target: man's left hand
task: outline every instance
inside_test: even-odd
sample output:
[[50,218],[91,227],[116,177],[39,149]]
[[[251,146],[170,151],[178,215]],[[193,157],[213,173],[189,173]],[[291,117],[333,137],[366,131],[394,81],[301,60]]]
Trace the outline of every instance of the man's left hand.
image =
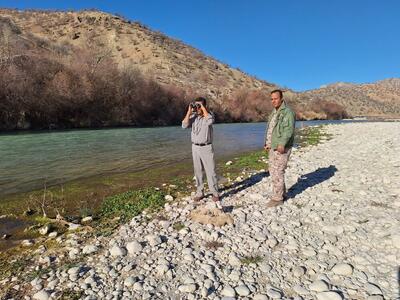
[[200,104],[200,108],[203,113],[204,117],[207,117],[208,116],[208,112],[205,106],[201,103],[198,104]]
[[276,150],[281,154],[284,154],[285,152],[285,147],[282,145],[278,145]]

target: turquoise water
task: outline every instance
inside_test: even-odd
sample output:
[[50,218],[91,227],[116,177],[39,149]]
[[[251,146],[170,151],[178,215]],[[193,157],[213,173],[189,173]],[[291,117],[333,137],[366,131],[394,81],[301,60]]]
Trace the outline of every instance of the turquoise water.
[[[24,132],[0,134],[0,196],[10,194],[29,191],[48,186],[82,178],[113,173],[132,172],[153,167],[157,167],[191,159],[190,132],[179,127],[158,127],[154,128],[129,128],[40,132]],[[214,147],[216,156],[225,156],[262,148],[266,123],[237,123],[235,124],[214,124]],[[310,121],[306,122],[297,122],[297,127],[319,124],[343,122],[346,121]]]

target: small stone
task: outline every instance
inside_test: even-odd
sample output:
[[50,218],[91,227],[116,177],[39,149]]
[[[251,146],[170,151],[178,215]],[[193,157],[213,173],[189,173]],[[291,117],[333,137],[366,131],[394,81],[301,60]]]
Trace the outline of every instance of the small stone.
[[277,242],[276,238],[272,237],[270,238],[266,241],[266,245],[270,248],[273,248],[278,245],[278,240]]
[[81,222],[84,223],[88,223],[92,221],[93,219],[93,217],[92,216],[88,216],[83,218],[82,218]]
[[264,273],[269,273],[272,269],[272,268],[269,264],[265,263],[263,263],[259,265],[260,270]]
[[304,275],[306,271],[306,269],[302,266],[298,266],[294,268],[293,269],[292,271],[294,276],[296,277],[300,277]]
[[84,247],[82,251],[83,254],[91,254],[97,252],[98,249],[97,246],[93,245],[88,245],[84,246]]
[[33,245],[34,244],[33,240],[23,240],[21,243],[23,247],[29,247]]
[[382,291],[381,291],[380,287],[372,283],[370,283],[368,282],[365,286],[365,288],[366,292],[370,295],[382,295]]
[[256,294],[255,296],[254,294],[253,300],[268,300],[268,296],[267,296],[263,294]]
[[341,300],[343,299],[341,295],[335,292],[331,291],[327,291],[327,292],[318,293],[317,295],[317,299],[320,300]]
[[78,224],[71,223],[68,228],[69,231],[75,231],[81,227],[81,226],[82,225]]
[[168,273],[169,267],[167,264],[161,264],[157,266],[156,269],[157,275],[160,276],[164,275],[167,271]]
[[322,227],[322,230],[323,232],[337,235],[341,235],[344,231],[343,226],[337,225],[326,225]]
[[131,277],[127,277],[124,281],[124,285],[128,287],[130,287],[134,285],[136,281],[136,279],[134,277],[130,276]]
[[311,284],[309,285],[309,289],[316,292],[322,292],[327,291],[329,290],[329,286],[325,281],[321,280],[316,280]]
[[191,293],[195,292],[197,288],[196,285],[197,284],[183,284],[178,287],[179,291],[186,293]]
[[400,234],[392,234],[391,237],[393,246],[399,249],[400,249]]
[[227,163],[226,161],[226,166],[229,166],[233,164],[233,162],[232,161],[228,161]]
[[298,284],[294,286],[293,285],[293,289],[297,294],[301,295],[305,295],[309,294],[309,291],[301,285],[299,284]]
[[33,299],[38,300],[48,300],[50,296],[45,290],[42,290],[33,295]]
[[148,235],[147,237],[146,235],[146,239],[151,247],[154,247],[162,243],[162,240],[160,236],[158,235]]
[[236,296],[236,292],[231,286],[227,285],[226,285],[221,292],[221,295],[227,297],[234,297]]
[[248,296],[250,293],[250,291],[246,285],[239,285],[239,286],[235,288],[236,293],[241,296]]
[[233,266],[241,266],[241,264],[242,264],[240,260],[236,254],[232,252],[229,256],[229,264]]
[[49,233],[47,232],[49,232],[51,228],[50,225],[46,225],[44,226],[39,229],[39,233],[42,235],[45,235]]
[[267,294],[270,298],[275,299],[281,299],[282,297],[282,293],[279,291],[275,289],[268,289]]
[[114,246],[110,249],[110,252],[111,256],[117,257],[118,256],[125,256],[127,254],[127,250],[124,248],[120,247],[116,245]]
[[39,264],[45,264],[50,265],[51,263],[51,258],[48,256],[44,256],[46,257],[40,257],[39,260]]
[[186,255],[182,258],[186,261],[189,261],[190,262],[195,260],[195,257],[193,255],[189,254]]
[[169,195],[167,195],[163,198],[167,201],[173,201],[174,197],[173,199],[173,196]]
[[207,288],[203,287],[202,287],[200,291],[200,294],[202,298],[207,298],[207,297],[209,294],[209,292]]
[[161,220],[159,223],[162,228],[164,229],[168,229],[170,227],[171,223],[169,221]]
[[129,254],[136,254],[140,253],[143,249],[142,245],[139,242],[135,241],[131,241],[126,245],[127,251],[128,249]]
[[58,233],[55,231],[54,230],[53,232],[49,233],[48,237],[49,235],[49,238],[53,238],[57,237]]
[[53,281],[48,282],[47,288],[53,290],[60,281],[60,280],[56,278],[57,279],[51,280]]
[[353,268],[350,264],[344,263],[338,263],[340,264],[336,264],[332,269],[332,272],[336,274],[337,275],[348,276],[352,274],[353,272]]
[[79,272],[81,268],[78,266],[77,267],[73,267],[69,269],[68,270],[68,274],[73,275],[77,275]]
[[313,257],[317,254],[315,250],[311,249],[305,249],[304,251],[303,249],[303,254],[307,257]]
[[140,282],[135,282],[133,285],[133,289],[136,291],[140,291],[143,290],[143,284]]

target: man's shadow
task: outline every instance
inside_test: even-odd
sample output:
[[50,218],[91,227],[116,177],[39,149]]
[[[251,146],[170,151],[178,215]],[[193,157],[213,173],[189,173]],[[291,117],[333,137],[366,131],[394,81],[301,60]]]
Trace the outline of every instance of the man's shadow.
[[[230,185],[226,186],[220,190],[223,194],[224,195],[220,198],[223,198],[236,194],[253,185],[259,182],[265,177],[269,176],[269,172],[261,172],[250,176],[250,177],[239,182],[236,182]],[[228,191],[225,193],[223,192]]]
[[307,189],[321,183],[326,180],[334,176],[337,169],[333,164],[328,167],[322,168],[318,168],[318,169],[310,173],[301,176],[299,180],[288,190],[287,195],[287,199],[293,198],[297,195],[302,193]]
[[[334,175],[337,170],[335,166],[331,165],[328,167],[320,168],[310,173],[301,176],[299,180],[289,189],[287,195],[287,199],[293,198],[307,189],[325,181],[334,176]],[[222,194],[221,199],[238,193],[255,184],[261,181],[265,177],[270,176],[269,172],[262,172],[255,174],[248,178],[241,181],[225,187],[220,190]],[[224,210],[231,211],[234,207],[225,207]]]

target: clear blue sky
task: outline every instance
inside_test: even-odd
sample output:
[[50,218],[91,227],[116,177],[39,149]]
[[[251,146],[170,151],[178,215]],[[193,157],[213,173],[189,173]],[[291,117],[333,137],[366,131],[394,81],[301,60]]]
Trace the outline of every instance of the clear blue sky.
[[362,83],[393,77],[400,77],[400,0],[273,0],[192,0],[94,1],[85,0],[77,1],[36,1],[0,0],[0,7],[47,9],[77,9],[94,8],[108,12],[121,14],[129,19],[139,21],[154,29],[181,40],[226,63],[265,80],[296,90],[306,90],[339,81]]

